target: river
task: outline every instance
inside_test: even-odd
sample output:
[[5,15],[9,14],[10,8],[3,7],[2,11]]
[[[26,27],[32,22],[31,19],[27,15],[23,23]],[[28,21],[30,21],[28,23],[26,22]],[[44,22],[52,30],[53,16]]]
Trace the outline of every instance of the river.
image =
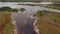
[[[36,34],[34,31],[33,25],[34,21],[34,19],[30,19],[32,18],[30,16],[34,14],[38,11],[40,10],[44,10],[52,12],[60,12],[60,10],[47,8],[38,6],[33,6],[21,5],[17,5],[17,3],[6,2],[4,3],[5,2],[0,2],[0,7],[7,6],[14,8],[20,9],[21,8],[25,8],[27,10],[23,12],[23,13],[19,11],[15,13],[16,12],[12,12],[11,15],[14,21],[15,19],[16,23],[16,24],[18,31],[19,34],[22,32],[24,34]],[[29,15],[29,16],[28,17],[28,15]]]
[[17,27],[18,31],[19,34],[22,32],[25,34],[36,34],[34,31],[33,25],[34,21],[34,19],[32,19],[28,16],[25,14],[21,12],[13,13],[15,12],[11,13],[12,17],[16,22]]

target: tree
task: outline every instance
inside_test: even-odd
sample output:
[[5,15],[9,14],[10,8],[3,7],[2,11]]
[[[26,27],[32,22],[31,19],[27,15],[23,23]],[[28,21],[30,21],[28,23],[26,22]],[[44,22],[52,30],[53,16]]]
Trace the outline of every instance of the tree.
[[20,11],[23,12],[27,10],[25,8],[21,8]]
[[10,10],[12,11],[10,12],[18,12],[18,9],[14,8]]
[[13,8],[9,7],[5,6],[7,7],[2,7],[1,6],[0,11],[9,11]]

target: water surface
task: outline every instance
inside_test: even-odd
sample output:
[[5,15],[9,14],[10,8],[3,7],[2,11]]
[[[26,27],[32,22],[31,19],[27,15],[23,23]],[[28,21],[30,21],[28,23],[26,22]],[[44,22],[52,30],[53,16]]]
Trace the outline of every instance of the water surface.
[[25,14],[20,12],[16,12],[18,13],[11,13],[12,18],[16,21],[17,29],[18,29],[18,33],[21,34],[22,31],[24,34],[36,34],[34,31],[33,25],[34,21],[34,19],[32,19]]

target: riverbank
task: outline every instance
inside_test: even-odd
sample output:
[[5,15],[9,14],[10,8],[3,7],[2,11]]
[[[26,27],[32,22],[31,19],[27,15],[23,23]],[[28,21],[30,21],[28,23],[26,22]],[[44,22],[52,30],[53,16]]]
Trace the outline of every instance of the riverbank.
[[37,34],[40,34],[40,32],[37,25],[36,26],[37,22],[37,19],[39,18],[37,18],[32,15],[31,18],[31,19],[35,19],[33,24],[34,30]]
[[14,34],[17,34],[17,30],[16,21],[13,21],[12,23],[14,26]]
[[11,16],[9,12],[5,11],[6,12],[1,11],[3,12],[0,12],[0,34],[13,34],[13,29],[14,27],[11,20]]
[[40,32],[36,24],[37,22],[37,21],[36,19],[33,25],[34,27],[34,31],[38,34],[40,34]]
[[17,34],[17,27],[15,19],[14,21],[11,15],[12,21],[13,26],[14,24],[14,28],[13,31],[14,29],[14,34]]
[[[59,23],[60,25],[60,20],[59,22],[60,18],[60,13],[56,12],[51,12],[45,11],[41,11],[42,16],[39,15],[40,18],[37,22],[37,24],[41,34],[58,34],[56,33],[60,34],[60,28],[58,27],[60,27]],[[39,11],[38,13],[40,14]],[[38,16],[37,14],[36,16]]]

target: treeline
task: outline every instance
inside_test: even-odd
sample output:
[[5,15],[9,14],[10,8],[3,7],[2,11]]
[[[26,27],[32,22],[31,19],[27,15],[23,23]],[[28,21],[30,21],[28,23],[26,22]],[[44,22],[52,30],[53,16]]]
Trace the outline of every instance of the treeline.
[[26,9],[24,8],[16,9],[18,8],[13,8],[5,6],[6,7],[0,7],[0,12],[4,11],[13,12],[18,12],[18,10],[22,12],[26,11]]
[[0,12],[3,11],[14,12],[18,12],[18,9],[17,8],[13,8],[9,7],[5,6],[7,7],[2,7],[0,8]]

